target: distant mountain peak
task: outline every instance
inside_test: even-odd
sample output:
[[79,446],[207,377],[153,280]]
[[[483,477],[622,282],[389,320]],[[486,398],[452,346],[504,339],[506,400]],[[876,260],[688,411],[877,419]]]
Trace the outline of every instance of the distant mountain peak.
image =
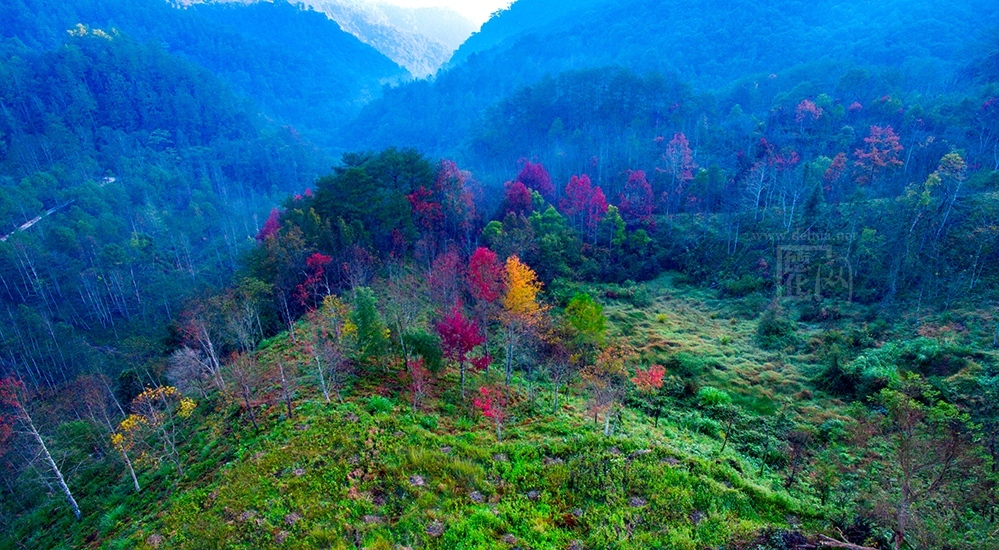
[[[408,8],[384,2],[364,0],[304,0],[304,6],[321,13],[337,23],[341,29],[377,50],[417,78],[429,77],[450,60],[451,56],[472,33],[478,29],[478,25],[456,11],[445,7]],[[172,4],[183,7],[201,3],[218,3],[251,4],[262,1],[270,2],[275,0],[167,0]],[[287,1],[295,6],[303,4],[293,0]]]
[[314,9],[322,12],[338,23],[343,30],[374,47],[418,78],[432,75],[449,60],[452,54],[477,27],[474,23],[455,11],[442,7],[408,8],[385,3],[374,3],[361,0],[306,0],[307,4]]

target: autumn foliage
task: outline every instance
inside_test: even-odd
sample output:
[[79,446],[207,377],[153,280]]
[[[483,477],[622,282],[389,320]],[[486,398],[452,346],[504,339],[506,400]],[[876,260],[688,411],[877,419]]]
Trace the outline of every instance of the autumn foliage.
[[651,365],[647,370],[640,369],[636,369],[636,373],[632,380],[638,390],[644,393],[651,393],[656,391],[663,386],[663,380],[665,373],[665,368],[661,365]]
[[858,183],[871,183],[877,175],[889,169],[903,164],[899,157],[904,148],[900,143],[900,139],[891,126],[871,126],[869,136],[864,139],[864,147],[855,150],[854,155],[857,159],[855,164],[862,172],[858,179]]
[[518,176],[516,181],[522,183],[530,190],[536,191],[542,195],[545,199],[551,199],[555,190],[549,174],[541,163],[535,163],[525,160],[522,168]]
[[23,407],[24,386],[20,381],[12,377],[7,377],[0,380],[0,454],[2,454],[8,441],[12,438],[21,411]]
[[436,325],[437,332],[441,339],[444,354],[448,359],[457,363],[460,371],[462,396],[464,395],[465,375],[465,370],[469,354],[478,346],[484,343],[485,339],[475,321],[466,317],[461,308],[460,304],[455,304],[448,315]]
[[502,388],[492,387],[481,387],[479,390],[479,395],[473,399],[473,406],[482,412],[483,416],[492,420],[495,422],[497,431],[497,439],[502,441],[502,426],[505,418],[507,401],[506,394]]
[[525,185],[520,181],[506,182],[505,187],[504,207],[505,213],[521,214],[530,213],[532,206],[532,200],[531,193]]
[[619,209],[625,220],[631,224],[642,224],[655,228],[653,217],[655,209],[655,200],[654,193],[644,171],[636,170],[628,172],[628,179],[619,198]]
[[277,233],[280,227],[280,218],[281,214],[279,208],[275,208],[271,210],[268,218],[263,226],[256,236],[256,240],[263,241],[269,237]]
[[504,288],[504,266],[499,261],[496,253],[486,247],[479,247],[474,252],[469,260],[466,276],[467,285],[474,299],[490,303],[495,302],[502,295]]
[[536,298],[542,287],[541,283],[537,278],[536,273],[516,256],[510,256],[506,262],[506,292],[503,298],[503,305],[508,316],[518,323],[531,324],[537,321],[542,309]]

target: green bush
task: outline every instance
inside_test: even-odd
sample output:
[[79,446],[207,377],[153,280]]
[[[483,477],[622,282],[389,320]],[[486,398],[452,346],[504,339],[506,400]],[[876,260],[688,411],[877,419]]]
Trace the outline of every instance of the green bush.
[[420,417],[419,422],[420,426],[430,431],[435,431],[438,427],[438,417],[435,415],[425,415]]
[[776,307],[771,307],[762,316],[757,327],[757,339],[761,348],[768,350],[779,350],[796,346],[798,342],[795,323],[784,317],[782,311]]
[[406,346],[407,350],[411,355],[423,358],[427,369],[433,373],[438,373],[441,369],[443,365],[443,357],[440,339],[437,335],[430,333],[422,328],[416,329],[406,330],[403,335],[403,341]]
[[634,288],[630,296],[629,300],[632,305],[637,308],[643,308],[651,306],[654,301],[654,296],[646,286],[639,286]]
[[716,366],[717,362],[711,359],[696,355],[684,352],[679,352],[662,361],[663,366],[671,373],[686,379],[693,378],[701,375],[710,368]]
[[836,442],[847,435],[847,426],[842,420],[836,419],[828,419],[821,424],[818,429],[819,435],[822,441],[828,443]]
[[375,395],[369,398],[366,407],[369,413],[373,414],[387,414],[391,413],[394,407],[392,400],[382,396]]
[[769,286],[768,282],[758,275],[744,275],[738,279],[727,281],[722,284],[722,297],[742,297],[765,290]]
[[718,407],[728,405],[732,403],[732,398],[727,392],[710,386],[704,386],[697,393],[697,398],[698,402],[701,406],[706,408],[711,407]]

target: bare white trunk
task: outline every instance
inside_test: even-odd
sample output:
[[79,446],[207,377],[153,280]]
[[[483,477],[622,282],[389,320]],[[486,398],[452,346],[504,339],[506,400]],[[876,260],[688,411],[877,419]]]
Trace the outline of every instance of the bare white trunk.
[[30,418],[31,417],[27,417],[27,424],[30,433],[34,438],[38,444],[42,452],[42,456],[55,475],[59,486],[63,492],[77,520],[81,519],[81,513],[79,507],[68,486],[58,466],[52,457],[40,433],[38,432]]

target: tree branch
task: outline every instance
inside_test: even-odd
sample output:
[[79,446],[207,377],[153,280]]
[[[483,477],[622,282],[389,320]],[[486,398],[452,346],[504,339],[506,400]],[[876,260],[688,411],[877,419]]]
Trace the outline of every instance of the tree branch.
[[819,535],[819,546],[833,548],[843,548],[849,550],[878,550],[874,548],[863,546],[837,540],[824,535]]

